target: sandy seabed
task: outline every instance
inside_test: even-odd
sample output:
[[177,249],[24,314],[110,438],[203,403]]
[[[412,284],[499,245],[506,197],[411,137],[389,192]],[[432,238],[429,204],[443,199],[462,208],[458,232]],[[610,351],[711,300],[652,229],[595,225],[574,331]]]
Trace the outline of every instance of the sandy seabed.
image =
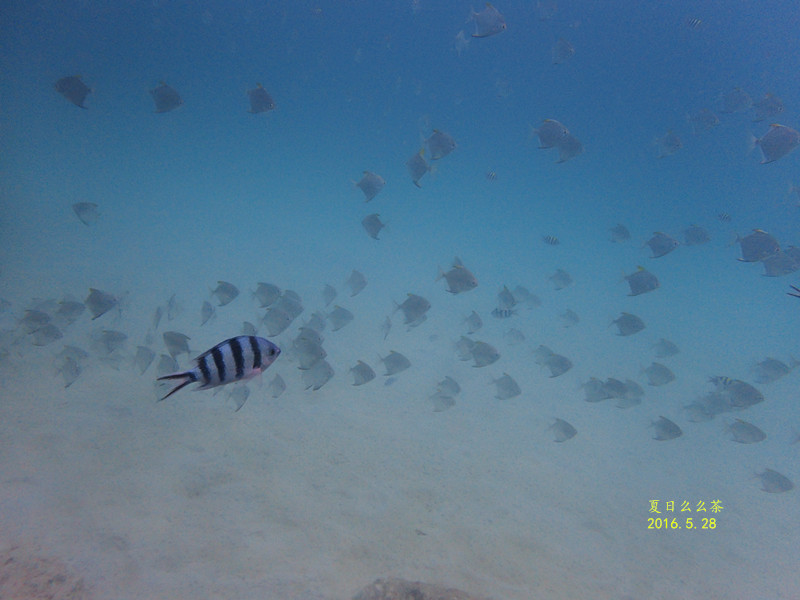
[[[778,409],[791,403],[793,381],[787,378],[769,387],[768,401],[743,414],[776,435],[752,447],[731,443],[723,432],[728,415],[707,423],[689,423],[679,409],[708,384],[678,367],[679,379],[663,388],[648,388],[643,405],[621,411],[608,402],[584,403],[579,384],[590,376],[617,374],[578,355],[574,371],[552,380],[532,362],[530,348],[499,345],[503,358],[494,366],[478,369],[457,360],[447,336],[425,325],[409,332],[393,332],[393,343],[411,358],[414,366],[388,385],[384,376],[355,388],[347,371],[355,360],[342,350],[363,334],[356,322],[347,330],[328,332],[326,346],[337,375],[319,391],[304,390],[289,351],[263,377],[250,383],[251,396],[238,413],[226,393],[183,391],[160,403],[152,369],[141,377],[127,361],[113,366],[91,358],[80,378],[67,389],[53,371],[53,349],[17,344],[3,363],[0,414],[0,598],[272,598],[286,600],[346,600],[377,579],[394,577],[457,588],[479,597],[515,600],[546,599],[793,598],[800,583],[795,565],[800,535],[796,493],[765,494],[752,474],[768,465],[786,472],[784,464],[765,463],[764,454],[791,455],[790,432]],[[713,530],[647,530],[651,499],[724,504]],[[454,376],[463,387],[454,407],[435,413],[430,397],[445,374]],[[661,413],[680,421],[685,435],[669,442],[655,442],[648,424]],[[510,400],[496,400],[490,380],[505,371],[513,373],[524,393]],[[569,420],[580,432],[574,439],[558,445],[547,428],[556,416]],[[288,390],[277,399],[270,398],[266,383],[277,372],[287,380]],[[696,525],[706,515],[693,512]]]

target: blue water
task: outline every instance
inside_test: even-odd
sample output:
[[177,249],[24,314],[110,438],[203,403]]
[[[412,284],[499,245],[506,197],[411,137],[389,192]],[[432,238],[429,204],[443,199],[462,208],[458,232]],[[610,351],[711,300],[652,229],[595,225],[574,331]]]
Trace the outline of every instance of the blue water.
[[[753,475],[771,467],[800,485],[796,372],[762,386],[764,403],[702,423],[691,423],[682,407],[713,390],[707,378],[722,375],[754,383],[753,366],[770,355],[789,363],[797,348],[799,300],[785,294],[800,276],[764,277],[761,263],[743,263],[736,239],[760,227],[786,247],[798,243],[798,150],[767,165],[749,139],[764,136],[772,122],[800,129],[798,13],[794,2],[496,2],[508,29],[490,38],[471,38],[470,2],[404,1],[162,2],[142,3],[6,2],[0,10],[0,297],[11,304],[0,316],[0,474],[0,549],[59,559],[99,597],[194,597],[347,598],[379,576],[442,583],[495,598],[796,598],[797,490],[766,495]],[[181,393],[158,405],[154,365],[141,377],[131,363],[138,344],[163,353],[162,331],[177,330],[190,336],[193,355],[239,333],[242,321],[264,316],[249,294],[263,280],[300,294],[305,313],[274,339],[285,351],[236,414],[223,393]],[[322,334],[335,377],[316,392],[305,389],[290,350],[300,324],[324,308],[321,291],[327,282],[356,319],[343,330]],[[68,295],[83,300],[92,287],[123,297],[122,306],[91,322],[86,314],[51,345],[36,347],[18,325],[26,310]],[[716,531],[647,531],[648,503],[653,499],[722,500]],[[65,390],[53,358],[66,343],[86,348],[99,329],[120,329],[130,338],[117,363],[91,353],[78,380]],[[591,377],[635,378],[647,391],[642,405],[626,410],[584,402],[581,387]],[[459,360],[452,344],[467,331],[462,320],[474,309],[485,323],[473,337],[497,346],[502,359],[481,370]],[[458,146],[414,187],[404,165],[435,129],[452,134]],[[558,119],[582,142],[585,152],[562,164],[530,132],[545,119]],[[785,111],[755,124],[753,109],[723,115],[722,96],[738,86],[758,102],[767,92],[781,98]],[[708,229],[712,241],[653,259],[643,243],[657,230],[678,238],[691,223]],[[663,360],[678,377],[665,387],[648,386],[641,370],[654,360],[652,344],[662,336],[676,342],[682,353]],[[527,286],[543,303],[502,321],[490,315],[502,287]],[[201,328],[199,308],[219,279],[237,284],[242,295]],[[458,256],[480,281],[476,290],[453,296],[435,276]],[[413,291],[432,302],[425,323],[407,331],[393,307]],[[540,343],[572,359],[574,369],[552,380],[532,359]],[[77,74],[92,90],[82,111],[53,90],[56,79]],[[724,429],[736,416],[759,425],[769,437],[756,445],[734,444]],[[642,265],[659,276],[659,290],[632,298],[622,278]],[[463,387],[452,409],[435,413],[428,398],[447,374]],[[178,90],[185,104],[157,115],[149,93],[161,80]],[[379,359],[394,350],[407,354],[413,366],[387,387]],[[632,337],[618,337],[607,324],[624,310],[639,315],[648,327]],[[246,91],[259,82],[273,95],[276,111],[250,115]],[[648,425],[661,414],[677,422],[685,433],[674,441],[654,442]],[[366,169],[384,176],[387,185],[369,205],[354,184]],[[175,294],[184,311],[149,336],[153,311]],[[522,396],[500,402],[490,381],[507,371],[519,382]],[[566,418],[580,431],[575,439],[556,445],[547,429],[555,417]],[[715,111],[721,123],[695,135],[686,116],[704,108]],[[377,380],[354,389],[348,369],[361,359],[374,367]],[[77,220],[71,205],[96,202],[101,217],[89,227]],[[364,233],[360,221],[375,211],[387,225],[376,242]],[[343,283],[354,268],[365,274],[368,288],[352,299]],[[552,65],[551,48],[563,36],[576,50],[564,64]],[[661,159],[656,141],[672,130],[684,147]],[[548,279],[560,267],[572,274],[572,286],[557,292]],[[279,372],[288,391],[271,400],[265,385]],[[626,224],[633,239],[615,245],[608,228]],[[569,307],[582,319],[568,329],[558,317]],[[514,326],[527,340],[512,347],[504,334]],[[394,323],[386,341],[379,327],[388,314]],[[558,6],[552,18],[539,19],[542,4]],[[461,30],[469,44],[456,48]]]

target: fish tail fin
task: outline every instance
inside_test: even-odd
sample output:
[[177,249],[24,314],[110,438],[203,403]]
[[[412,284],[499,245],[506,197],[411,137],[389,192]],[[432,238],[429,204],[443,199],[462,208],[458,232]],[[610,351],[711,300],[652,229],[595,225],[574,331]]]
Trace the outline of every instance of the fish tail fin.
[[157,378],[157,381],[184,379],[179,384],[174,387],[164,396],[158,400],[162,401],[191,383],[197,381],[197,377],[192,371],[188,371],[162,376]]
[[748,151],[747,149],[748,154],[752,153],[754,149],[755,149],[759,142],[759,139],[751,132],[748,137]]

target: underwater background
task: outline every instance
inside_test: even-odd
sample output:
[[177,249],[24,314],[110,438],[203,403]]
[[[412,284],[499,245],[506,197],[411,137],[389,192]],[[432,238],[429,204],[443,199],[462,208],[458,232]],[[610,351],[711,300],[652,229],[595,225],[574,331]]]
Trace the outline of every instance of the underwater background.
[[[793,259],[774,277],[763,260],[748,260],[746,237],[761,229],[786,252],[799,243],[800,155],[788,141],[770,163],[765,138],[775,124],[800,129],[800,15],[794,2],[476,2],[421,0],[153,2],[5,2],[0,10],[0,596],[19,597],[128,598],[351,598],[377,577],[430,582],[492,598],[796,598],[800,589],[796,560],[800,536],[797,348],[800,274]],[[189,370],[196,355],[242,332],[245,320],[282,349],[280,358],[242,393],[238,384],[159,399],[169,390],[156,380],[163,355]],[[278,333],[254,291],[263,282],[297,293],[303,310]],[[549,118],[581,142],[579,152],[540,148],[539,128]],[[644,396],[589,398],[594,381],[637,381]],[[315,322],[327,368],[312,371],[300,329]],[[625,278],[642,268],[658,277],[658,288],[634,296]],[[153,93],[163,82],[179,93],[181,104],[157,114]],[[275,108],[253,114],[248,95],[261,83]],[[370,202],[356,184],[367,171],[386,182]],[[638,316],[646,328],[623,336],[614,322],[623,312]],[[679,243],[662,256],[646,244],[656,231]],[[164,332],[188,335],[188,350],[170,356]],[[430,138],[440,131],[456,142],[453,151],[438,158]],[[453,293],[447,276],[473,273],[478,286]],[[340,328],[321,327],[338,305],[354,316]],[[411,294],[429,301],[422,315],[397,309]],[[765,439],[737,439],[739,419],[760,428]],[[411,367],[386,376],[391,351],[405,355]],[[415,187],[406,162],[418,154],[427,165]],[[569,360],[570,368],[554,373],[542,346]],[[374,240],[361,224],[372,213],[386,225]],[[655,362],[667,367],[675,379],[653,381],[646,370]],[[473,343],[489,344],[500,357],[485,366]],[[361,385],[351,370],[361,360],[377,375]],[[685,243],[690,225],[708,233],[705,243]],[[222,281],[241,292],[228,302],[214,291]],[[368,283],[356,294],[346,282],[355,269]],[[747,401],[731,391],[737,381],[757,390]],[[658,357],[660,339],[672,341],[680,352]],[[562,288],[551,278],[561,268],[572,280]],[[483,325],[473,332],[465,320],[475,310]],[[612,228],[622,224],[631,237],[612,240]],[[519,394],[501,384],[505,373],[517,383]],[[556,418],[578,432],[567,440]],[[673,438],[660,416],[681,428]],[[214,312],[203,325],[204,301]],[[461,389],[441,388],[449,376]]]

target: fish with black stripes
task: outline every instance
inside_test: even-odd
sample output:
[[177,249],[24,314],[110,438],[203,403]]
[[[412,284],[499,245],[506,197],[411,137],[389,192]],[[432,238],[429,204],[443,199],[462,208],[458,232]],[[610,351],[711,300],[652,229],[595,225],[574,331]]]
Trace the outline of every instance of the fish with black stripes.
[[196,382],[202,383],[197,389],[207,389],[235,382],[247,380],[263,372],[277,359],[281,352],[279,347],[265,338],[254,336],[239,336],[223,341],[195,358],[196,366],[189,370],[161,376],[158,380],[175,380],[180,382],[160,400],[165,399],[189,384]]

